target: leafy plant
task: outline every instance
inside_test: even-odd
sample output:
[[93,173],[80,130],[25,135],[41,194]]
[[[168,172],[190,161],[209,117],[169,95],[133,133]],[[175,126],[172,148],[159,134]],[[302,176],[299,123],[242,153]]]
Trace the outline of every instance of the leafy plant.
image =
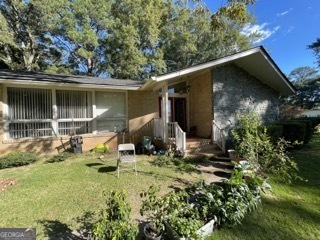
[[288,156],[286,151],[291,145],[289,142],[283,139],[278,139],[275,145],[272,143],[265,127],[261,127],[261,118],[253,114],[244,115],[239,117],[235,127],[232,131],[233,137],[234,137],[236,154],[245,158],[253,168],[256,174],[264,175],[269,172],[276,174],[289,183],[290,183],[292,178],[299,178],[297,173],[298,169],[296,163]]
[[139,194],[141,198],[145,198],[142,202],[142,206],[140,210],[141,217],[142,216],[147,216],[147,222],[148,220],[151,224],[150,225],[151,229],[149,231],[150,235],[154,235],[155,237],[159,235],[160,235],[163,230],[164,227],[163,222],[166,217],[167,213],[167,206],[165,203],[165,198],[155,195],[159,192],[160,188],[153,185],[151,186],[150,186],[147,192],[143,192]]
[[177,233],[180,237],[191,239],[201,239],[201,235],[197,233],[203,223],[203,222],[200,221],[199,212],[198,214],[197,208],[194,208],[190,205],[186,205],[185,207],[176,211],[169,215],[168,220],[168,221],[170,225]]
[[8,168],[13,167],[21,166],[30,164],[38,160],[39,158],[39,157],[36,153],[28,152],[14,152],[7,154],[7,155],[0,158],[0,169]]
[[172,164],[173,160],[173,157],[169,156],[166,154],[162,155],[158,155],[152,163],[154,165],[160,167],[168,166]]
[[202,225],[197,208],[193,207],[189,205],[187,200],[189,196],[186,191],[182,190],[178,192],[172,192],[162,197],[156,195],[159,191],[159,187],[154,186],[152,185],[147,192],[141,193],[140,196],[147,199],[142,201],[142,206],[140,211],[141,215],[147,215],[147,220],[151,222],[151,226],[155,236],[159,234],[163,229],[163,224],[166,220],[171,227],[181,237],[187,237],[190,239],[198,239],[199,237],[197,231]]
[[61,153],[60,153],[54,156],[47,160],[45,161],[48,163],[60,162],[64,161],[68,158],[72,156],[74,154],[72,154],[68,152],[63,152]]
[[256,208],[257,206],[257,197],[258,191],[253,191],[242,179],[242,175],[240,171],[236,171],[237,173],[230,179],[218,184],[213,184],[209,185],[204,183],[195,185],[187,190],[189,194],[195,196],[195,206],[199,214],[200,218],[206,222],[212,219],[216,219],[218,225],[220,226],[226,224],[232,225],[241,223],[246,213]]
[[134,240],[138,233],[138,228],[136,224],[130,219],[131,208],[126,201],[126,193],[123,191],[119,192],[112,190],[109,194],[103,193],[107,197],[106,204],[107,208],[100,211],[99,215],[100,219],[93,225],[93,239],[121,240],[123,239]]

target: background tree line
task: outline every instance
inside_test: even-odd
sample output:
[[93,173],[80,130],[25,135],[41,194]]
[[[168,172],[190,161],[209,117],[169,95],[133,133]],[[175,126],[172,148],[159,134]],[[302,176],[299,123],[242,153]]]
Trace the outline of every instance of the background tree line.
[[256,36],[252,35],[248,37],[241,34],[242,27],[249,22],[254,21],[254,17],[247,12],[247,7],[255,3],[255,0],[228,0],[214,14],[200,0],[56,0],[0,0],[0,65],[15,70],[40,71],[54,73],[66,73],[142,80],[151,75],[158,74],[189,66],[212,59],[250,48]]
[[[317,69],[307,66],[299,67],[291,71],[288,77],[293,84],[297,90],[295,94],[282,98],[282,104],[283,102],[282,111],[282,115],[286,118],[291,118],[303,113],[303,109],[320,109],[320,76]],[[317,60],[317,66],[320,67],[320,37],[315,42],[307,46],[307,49],[312,50]]]

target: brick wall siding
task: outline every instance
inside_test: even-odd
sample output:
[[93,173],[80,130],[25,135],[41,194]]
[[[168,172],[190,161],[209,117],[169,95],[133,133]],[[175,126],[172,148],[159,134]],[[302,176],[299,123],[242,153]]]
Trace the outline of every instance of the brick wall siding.
[[190,117],[189,115],[190,122],[189,127],[196,126],[197,128],[197,135],[201,137],[211,137],[212,122],[213,116],[212,109],[212,84],[211,71],[209,70],[199,75],[198,75],[193,78],[189,80],[189,85],[191,86],[189,94],[189,105],[190,103],[189,109]]
[[128,94],[128,112],[129,126],[129,130],[130,132],[138,130],[140,128],[148,122],[154,118],[158,118],[159,116],[159,100],[157,92],[151,91],[129,91]]
[[[153,118],[159,117],[158,112],[158,96],[156,92],[142,91],[128,91],[128,108],[129,130],[133,131],[137,130]],[[67,142],[70,138],[69,136],[57,137],[36,138],[30,139],[13,139],[3,140],[3,123],[0,121],[1,126],[0,131],[0,155],[3,155],[13,151],[31,151],[46,155],[58,154],[56,147],[60,146],[63,142]],[[98,145],[105,142],[114,136],[116,134],[111,132],[112,133],[94,134],[86,134],[82,135],[83,139],[83,151],[86,153]],[[116,138],[107,144],[111,148],[116,148],[118,143],[122,142],[121,138]],[[2,88],[0,84],[0,114],[2,120]]]

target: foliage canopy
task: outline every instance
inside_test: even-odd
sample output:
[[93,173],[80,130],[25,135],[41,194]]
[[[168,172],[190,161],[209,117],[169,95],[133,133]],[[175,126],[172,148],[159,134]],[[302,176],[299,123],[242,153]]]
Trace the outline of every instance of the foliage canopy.
[[0,0],[0,62],[12,69],[40,71],[55,73],[69,73],[143,80],[151,75],[190,66],[204,61],[233,53],[251,47],[250,37],[241,34],[241,28],[253,19],[247,11],[248,6],[256,2],[252,0],[229,0],[213,14],[201,0],[73,0],[58,0],[54,1],[44,0]]

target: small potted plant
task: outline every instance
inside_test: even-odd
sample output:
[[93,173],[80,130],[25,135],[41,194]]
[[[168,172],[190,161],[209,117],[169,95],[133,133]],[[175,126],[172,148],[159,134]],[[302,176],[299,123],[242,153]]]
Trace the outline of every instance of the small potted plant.
[[201,230],[199,231],[202,225],[202,223],[199,219],[199,215],[197,209],[192,207],[191,205],[186,205],[185,208],[179,210],[181,211],[176,211],[169,215],[166,224],[167,235],[168,235],[170,239],[176,240],[195,239],[201,239]]
[[145,225],[144,230],[144,234],[147,240],[160,240],[164,231],[164,224],[163,224],[166,214],[166,210],[164,202],[164,198],[156,196],[156,193],[159,192],[160,188],[152,185],[147,192],[143,192],[139,194],[141,198],[146,198],[142,201],[142,205],[140,211],[141,216],[146,216],[147,218],[148,223]]

